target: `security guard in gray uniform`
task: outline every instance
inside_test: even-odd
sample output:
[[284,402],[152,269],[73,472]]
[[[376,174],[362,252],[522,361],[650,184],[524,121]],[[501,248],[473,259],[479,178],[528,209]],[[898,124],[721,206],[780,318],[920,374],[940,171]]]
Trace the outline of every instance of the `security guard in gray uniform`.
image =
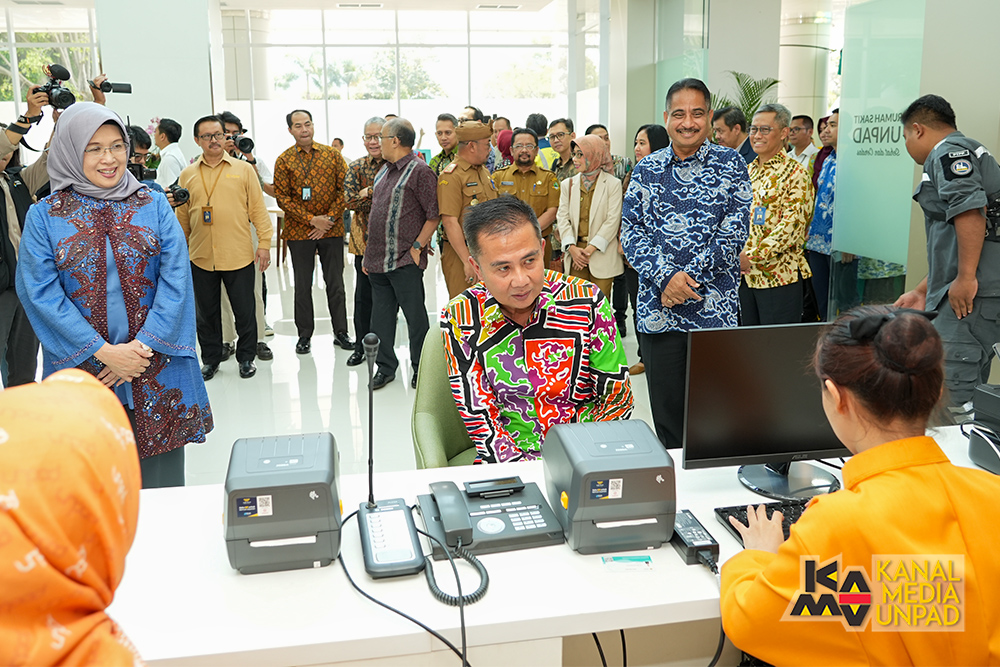
[[982,144],[957,131],[955,113],[947,101],[937,95],[926,95],[913,102],[902,115],[903,131],[907,151],[916,162],[923,165],[922,179],[913,197],[924,210],[928,252],[929,274],[914,290],[901,295],[896,306],[936,311],[938,315],[934,323],[945,345],[945,383],[949,390],[953,413],[960,414],[970,412],[972,395],[976,386],[987,381],[995,343],[1000,342],[1000,238],[997,227],[1000,217],[1000,165]]

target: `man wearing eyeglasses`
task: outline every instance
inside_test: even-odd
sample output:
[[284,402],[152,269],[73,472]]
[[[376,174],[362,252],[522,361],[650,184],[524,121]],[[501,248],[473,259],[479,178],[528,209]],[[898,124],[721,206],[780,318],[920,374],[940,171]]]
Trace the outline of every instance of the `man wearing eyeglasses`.
[[[256,309],[254,293],[255,271],[263,272],[269,264],[272,227],[256,172],[244,161],[235,159],[224,150],[225,134],[222,120],[214,115],[201,118],[194,125],[195,139],[202,152],[198,160],[184,169],[178,179],[179,185],[190,192],[189,201],[175,208],[175,213],[188,240],[196,305],[198,338],[202,353],[202,375],[207,382],[217,373],[223,356],[223,335],[221,319],[221,286],[225,286],[235,320],[238,339],[236,353],[241,378],[251,378],[255,373],[257,330]],[[258,241],[255,251],[252,243],[251,225],[255,228]],[[167,198],[173,204],[172,195]]]
[[372,292],[371,329],[380,339],[377,361],[378,370],[372,381],[372,389],[377,390],[394,380],[399,363],[394,350],[397,312],[401,309],[407,322],[412,371],[411,386],[415,388],[422,345],[429,326],[423,284],[423,272],[426,268],[431,239],[439,221],[437,180],[432,170],[414,153],[415,133],[411,124],[403,118],[393,118],[382,126],[380,136],[381,155],[386,162],[376,175],[371,194],[371,205],[368,220],[368,241],[364,252],[363,267],[370,280]]
[[[129,125],[128,129],[131,145],[131,153],[129,159],[132,164],[141,165],[145,166],[149,157],[152,144],[150,137],[144,129],[135,125]],[[139,179],[141,182],[152,190],[159,192],[164,192],[163,188],[153,179]]]
[[560,156],[552,163],[552,171],[560,182],[572,177],[578,173],[573,165],[571,143],[576,137],[573,121],[567,118],[553,120],[549,125],[547,137],[551,147]]
[[795,115],[792,120],[789,130],[788,143],[790,147],[789,155],[811,174],[812,170],[811,159],[820,151],[813,143],[812,139],[814,124],[812,118],[807,115]]
[[355,212],[348,251],[355,256],[354,322],[355,336],[354,351],[347,361],[347,366],[358,366],[365,360],[362,339],[371,329],[372,297],[370,280],[363,270],[363,261],[368,235],[368,220],[372,203],[372,193],[375,177],[385,163],[381,146],[381,131],[386,121],[380,117],[372,117],[365,123],[362,139],[368,155],[350,162],[345,180],[346,208]]
[[549,235],[558,210],[560,190],[559,181],[553,172],[538,166],[535,162],[538,152],[538,136],[533,130],[525,128],[516,128],[512,137],[511,154],[514,160],[513,164],[493,174],[493,182],[500,196],[511,195],[528,204],[533,210],[538,221],[545,244],[544,256],[545,268],[550,265],[552,250]]
[[477,121],[461,123],[456,130],[458,145],[457,159],[443,170],[438,179],[437,195],[444,233],[442,237],[441,264],[450,299],[454,298],[475,281],[475,272],[468,260],[469,256],[462,226],[468,208],[498,197],[489,171],[483,166],[492,148],[490,144],[491,128]]
[[787,108],[778,103],[760,106],[748,131],[757,157],[748,167],[753,193],[749,238],[740,259],[743,276],[739,290],[741,321],[744,326],[797,323],[802,321],[803,301],[803,280],[812,275],[803,251],[814,206],[814,193],[809,175],[804,168],[782,149],[789,134],[791,115]]

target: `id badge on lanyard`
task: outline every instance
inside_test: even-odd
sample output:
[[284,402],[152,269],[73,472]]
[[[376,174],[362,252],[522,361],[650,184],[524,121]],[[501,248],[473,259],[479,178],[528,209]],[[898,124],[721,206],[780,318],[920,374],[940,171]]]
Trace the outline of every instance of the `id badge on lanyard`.
[[306,186],[302,187],[301,191],[302,201],[309,201],[311,198],[311,187]]
[[212,216],[213,210],[211,206],[203,206],[202,209],[202,224],[209,226],[213,224]]

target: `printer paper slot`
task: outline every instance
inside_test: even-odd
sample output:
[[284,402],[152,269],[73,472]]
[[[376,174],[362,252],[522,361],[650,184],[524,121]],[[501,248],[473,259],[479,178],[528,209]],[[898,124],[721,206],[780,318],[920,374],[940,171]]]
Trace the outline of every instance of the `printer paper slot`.
[[266,547],[274,547],[309,544],[316,544],[317,540],[316,535],[298,537],[264,540],[251,541],[250,546],[255,548]]
[[653,524],[657,524],[657,519],[654,517],[639,519],[614,521],[594,522],[595,527],[602,529],[609,529],[621,527],[639,526]]

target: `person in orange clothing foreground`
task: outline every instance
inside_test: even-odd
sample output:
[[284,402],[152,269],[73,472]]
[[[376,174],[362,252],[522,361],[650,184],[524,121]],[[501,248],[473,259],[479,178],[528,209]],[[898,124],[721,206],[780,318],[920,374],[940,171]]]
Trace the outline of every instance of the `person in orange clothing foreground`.
[[121,403],[102,383],[84,371],[74,369],[57,372],[40,384],[26,385],[0,392],[0,665],[88,665],[104,667],[144,665],[130,641],[105,612],[123,575],[125,559],[136,533],[141,482],[139,460],[133,433]]
[[737,647],[774,665],[868,664],[983,665],[1000,663],[1000,562],[996,550],[996,522],[991,510],[1000,494],[1000,479],[986,472],[953,466],[932,438],[924,436],[928,420],[941,398],[943,382],[942,341],[929,320],[934,314],[883,306],[865,306],[844,314],[820,337],[814,357],[815,370],[821,381],[823,406],[836,435],[855,455],[842,467],[844,490],[814,499],[783,542],[779,511],[769,521],[762,507],[748,512],[749,526],[734,521],[747,548],[725,563],[721,572],[721,613],[725,632]]

